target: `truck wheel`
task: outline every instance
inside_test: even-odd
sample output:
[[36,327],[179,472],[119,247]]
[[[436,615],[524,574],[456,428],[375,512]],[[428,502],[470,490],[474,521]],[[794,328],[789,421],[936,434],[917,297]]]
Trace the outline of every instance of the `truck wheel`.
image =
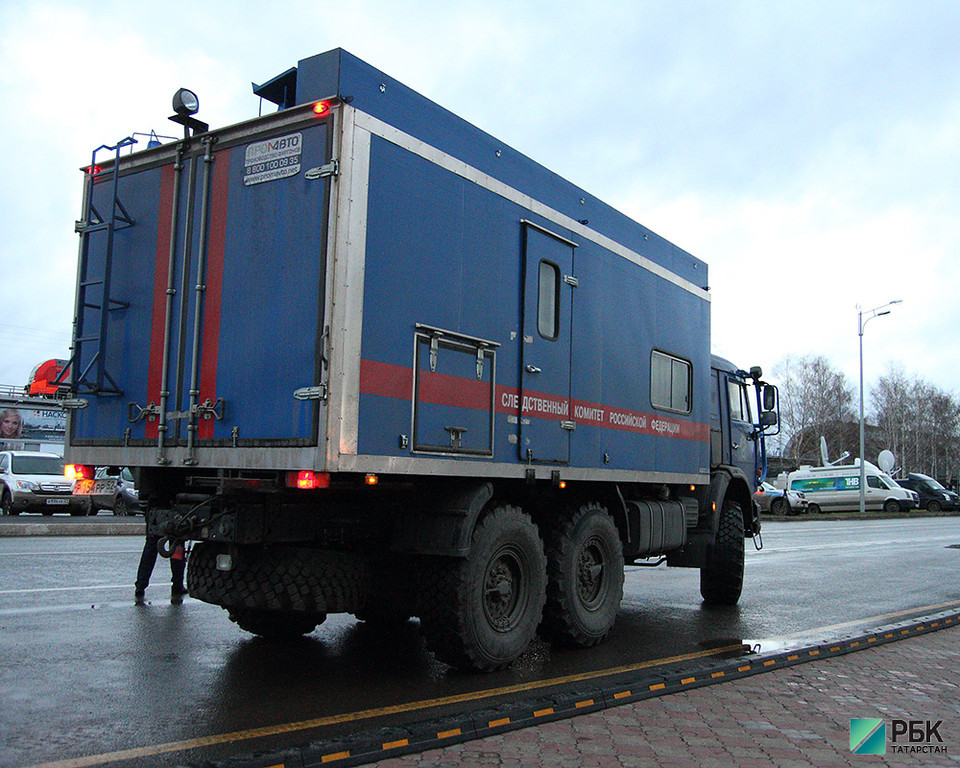
[[717,534],[712,549],[708,552],[707,561],[701,568],[701,595],[706,603],[717,605],[736,605],[741,594],[744,570],[745,544],[743,516],[739,504],[732,500],[725,500],[720,511]]
[[884,502],[883,509],[885,513],[891,514],[896,513],[900,511],[900,506],[897,500],[889,499]]
[[270,547],[238,547],[233,550],[233,565],[228,571],[217,569],[217,556],[232,551],[228,546],[201,541],[192,548],[187,569],[187,584],[190,595],[200,600],[221,606],[234,613],[242,609],[318,616],[338,612],[352,612],[363,604],[364,577],[358,560],[347,553],[327,552],[278,545]]
[[605,508],[597,504],[587,504],[567,518],[547,539],[547,598],[541,630],[544,636],[558,643],[580,647],[590,647],[602,641],[614,624],[623,594],[624,564],[622,545],[616,526]]
[[776,516],[781,516],[785,515],[787,508],[786,500],[781,497],[771,500],[770,513]]
[[326,618],[324,614],[309,614],[297,612],[235,608],[230,611],[230,619],[238,624],[241,629],[269,640],[280,641],[295,639],[312,632],[318,624],[323,622]]
[[926,508],[929,512],[936,513],[940,512],[942,510],[942,506],[939,501],[935,500],[930,500],[927,504]]
[[820,514],[822,511],[821,507],[815,503],[810,503],[807,508],[807,512],[810,514]]
[[544,552],[537,528],[526,514],[516,507],[500,506],[484,517],[473,532],[469,554],[466,558],[439,559],[423,568],[420,615],[423,630],[430,648],[440,660],[459,668],[489,671],[505,668],[524,651],[532,640],[541,621],[546,594],[546,569]]

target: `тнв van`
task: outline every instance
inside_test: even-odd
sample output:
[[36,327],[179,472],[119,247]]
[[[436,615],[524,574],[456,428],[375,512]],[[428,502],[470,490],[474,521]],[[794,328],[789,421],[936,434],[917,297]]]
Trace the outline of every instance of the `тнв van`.
[[[858,463],[853,465],[817,467],[803,467],[789,474],[787,481],[787,489],[803,492],[808,500],[808,511],[812,513],[823,511],[858,511],[860,499],[860,467]],[[864,497],[866,510],[893,512],[915,509],[919,503],[918,493],[902,487],[877,467],[869,462],[864,462],[866,485]]]

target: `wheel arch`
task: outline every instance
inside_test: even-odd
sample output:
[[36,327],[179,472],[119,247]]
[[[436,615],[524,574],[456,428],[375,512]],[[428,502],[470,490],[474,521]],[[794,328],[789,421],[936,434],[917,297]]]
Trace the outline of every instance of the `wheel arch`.
[[494,496],[494,488],[491,482],[465,482],[448,489],[426,494],[423,500],[415,506],[407,509],[397,516],[392,535],[391,547],[394,551],[406,554],[459,557],[468,556],[472,534],[482,513]]
[[747,477],[739,468],[731,466],[722,466],[713,473],[711,480],[711,492],[710,531],[715,534],[718,526],[719,514],[725,500],[729,499],[738,503],[743,514],[745,535],[750,536],[760,532],[760,512],[759,507],[754,500]]

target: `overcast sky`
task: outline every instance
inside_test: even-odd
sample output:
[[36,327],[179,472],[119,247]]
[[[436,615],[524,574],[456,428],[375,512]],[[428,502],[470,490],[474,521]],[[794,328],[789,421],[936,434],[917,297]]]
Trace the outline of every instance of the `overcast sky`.
[[217,128],[258,114],[249,83],[266,81],[310,55],[341,46],[603,199],[709,263],[713,304],[713,350],[746,367],[757,363],[769,371],[785,355],[823,354],[856,385],[858,380],[857,304],[868,310],[898,298],[904,303],[866,327],[864,352],[867,388],[893,363],[955,394],[960,390],[960,258],[960,9],[955,2],[697,2],[512,0],[413,2],[390,0],[153,3],[1,0],[0,5],[0,145],[6,149],[0,193],[0,253],[4,296],[0,318],[0,384],[23,385],[35,365],[50,357],[67,357],[73,309],[81,174],[93,148],[138,132],[177,133],[168,117],[172,92],[184,85],[200,94],[202,118]]

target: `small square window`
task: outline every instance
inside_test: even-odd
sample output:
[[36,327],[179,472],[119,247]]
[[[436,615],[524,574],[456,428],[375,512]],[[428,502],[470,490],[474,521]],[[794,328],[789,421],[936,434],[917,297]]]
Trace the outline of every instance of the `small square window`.
[[653,407],[682,413],[689,413],[691,409],[690,396],[692,384],[692,366],[688,361],[654,350],[651,356],[651,375],[650,384],[651,402]]

